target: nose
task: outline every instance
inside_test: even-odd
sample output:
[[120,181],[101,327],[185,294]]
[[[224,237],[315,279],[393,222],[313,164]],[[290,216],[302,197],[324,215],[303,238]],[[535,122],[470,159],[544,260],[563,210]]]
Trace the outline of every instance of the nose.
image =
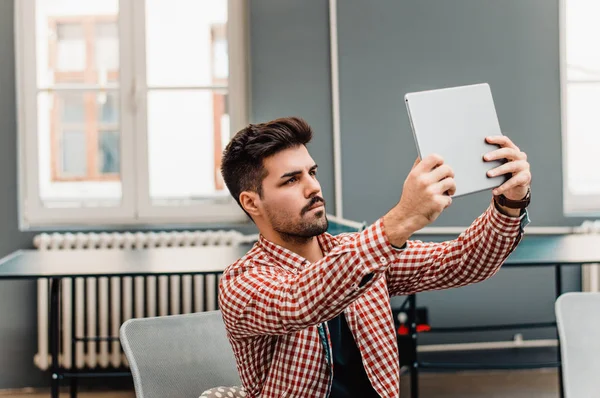
[[321,192],[321,188],[319,183],[316,177],[310,176],[306,180],[307,182],[305,188],[305,197],[307,198],[311,198],[315,195],[320,193]]

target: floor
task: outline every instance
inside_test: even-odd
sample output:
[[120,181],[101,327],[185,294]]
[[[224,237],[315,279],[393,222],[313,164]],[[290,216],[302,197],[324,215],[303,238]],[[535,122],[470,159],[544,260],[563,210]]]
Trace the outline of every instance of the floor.
[[[425,398],[534,398],[558,398],[558,383],[557,370],[502,371],[493,371],[477,372],[473,371],[452,373],[431,373],[419,375],[419,396]],[[410,380],[404,376],[401,380],[401,397],[410,397]]]
[[[502,371],[476,371],[449,373],[425,373],[420,376],[420,397],[427,398],[540,398],[558,398],[558,382],[556,369],[550,370]],[[48,390],[22,390],[18,391],[0,391],[0,398],[46,398],[50,395]],[[91,392],[82,391],[78,396],[82,398],[135,398],[133,391]],[[408,376],[403,376],[401,380],[401,397],[410,398],[409,388],[410,384]],[[69,398],[68,390],[61,393],[61,398]]]

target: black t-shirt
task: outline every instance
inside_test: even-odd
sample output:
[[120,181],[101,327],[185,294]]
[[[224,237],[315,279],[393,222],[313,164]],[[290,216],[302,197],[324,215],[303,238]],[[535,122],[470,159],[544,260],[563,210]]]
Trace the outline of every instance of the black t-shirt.
[[365,371],[361,355],[343,313],[327,322],[332,346],[333,368],[333,380],[330,398],[349,398],[353,397],[370,398],[380,398],[372,386]]

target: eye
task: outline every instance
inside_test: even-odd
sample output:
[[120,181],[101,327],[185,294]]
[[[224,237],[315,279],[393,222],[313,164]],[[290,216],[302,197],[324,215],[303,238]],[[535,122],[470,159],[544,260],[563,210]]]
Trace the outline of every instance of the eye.
[[317,171],[316,169],[311,171],[310,170],[310,174],[311,176],[315,176],[317,175]]
[[295,182],[297,180],[296,177],[294,177],[290,178],[290,179],[286,181],[286,184],[290,184]]

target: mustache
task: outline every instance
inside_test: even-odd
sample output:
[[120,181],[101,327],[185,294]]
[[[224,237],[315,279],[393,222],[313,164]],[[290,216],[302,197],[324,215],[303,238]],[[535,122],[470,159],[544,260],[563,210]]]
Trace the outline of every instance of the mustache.
[[318,196],[314,196],[306,206],[302,209],[301,214],[302,215],[309,211],[310,207],[320,202],[324,204],[322,205],[325,206],[325,202],[324,199]]

